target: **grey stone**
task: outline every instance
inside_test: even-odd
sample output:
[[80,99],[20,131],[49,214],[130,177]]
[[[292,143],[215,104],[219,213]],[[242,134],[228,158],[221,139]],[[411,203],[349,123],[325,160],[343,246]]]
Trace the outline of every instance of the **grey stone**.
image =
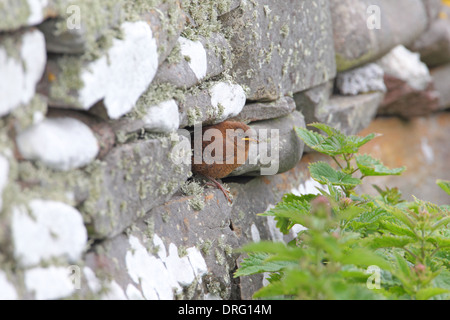
[[[347,134],[355,134],[370,124],[377,112],[377,110],[383,100],[384,92],[376,92],[351,96],[346,96],[333,94],[333,83],[330,82],[326,84],[295,95],[295,99],[297,107],[304,115],[306,124],[318,122],[324,123],[337,128]],[[311,152],[310,148],[306,145],[305,150]]]
[[428,16],[429,26],[437,19],[440,11],[442,7],[442,0],[423,0],[423,2],[427,11]]
[[140,298],[197,300],[204,299],[249,299],[263,284],[263,277],[258,275],[233,279],[233,274],[244,256],[234,250],[250,242],[263,240],[291,241],[296,234],[283,235],[277,231],[272,220],[258,215],[277,203],[285,193],[300,188],[308,177],[307,170],[308,163],[298,163],[291,171],[278,175],[242,180],[226,179],[234,198],[231,207],[221,191],[215,188],[207,188],[199,195],[204,204],[203,210],[194,210],[190,204],[195,196],[186,196],[178,194],[165,204],[153,209],[140,219],[124,233],[98,243],[86,257],[86,266],[96,275],[98,283],[97,289],[106,288],[111,278],[115,280],[122,291],[128,292],[130,285],[136,287]]
[[349,97],[336,95],[331,97],[327,105],[323,108],[316,111],[319,122],[325,123],[340,130],[347,135],[353,135],[358,133],[363,129],[367,127],[375,117],[378,109],[383,100],[384,94],[383,92],[375,92],[373,93],[364,94]]
[[93,60],[87,60],[75,55],[53,56],[48,62],[45,74],[39,86],[39,92],[49,97],[49,106],[87,110],[100,101],[104,103],[109,118],[116,119],[131,111],[139,98],[146,90],[156,74],[158,63],[157,43],[149,25],[143,21],[125,22],[121,25],[124,34],[121,39],[114,38],[112,46],[99,57]]
[[0,74],[0,118],[19,107],[30,103],[35,96],[37,84],[41,78],[44,72],[47,59],[45,47],[45,40],[44,36],[39,30],[31,29],[8,34],[0,34],[0,70],[2,70]]
[[251,100],[275,100],[288,93],[295,93],[328,81],[335,76],[335,63],[332,39],[332,33],[328,0],[321,0],[316,2],[295,0],[274,2],[269,0],[251,1],[241,1],[240,7],[221,17],[223,25],[231,30],[232,35],[230,42],[233,49],[233,74],[238,83],[250,88],[247,98]]
[[380,115],[398,115],[405,118],[429,114],[435,111],[439,108],[438,93],[434,90],[431,76],[427,66],[421,61],[419,54],[410,52],[402,46],[398,46],[378,62],[385,72],[385,82],[387,89],[387,93],[383,102],[378,111]]
[[185,127],[192,126],[199,123],[206,125],[222,122],[239,114],[242,110],[246,102],[246,96],[242,87],[227,80],[223,81],[214,81],[207,83],[203,83],[200,87],[196,87],[186,93],[184,101],[180,103],[180,127]]
[[52,53],[77,54],[83,54],[87,52],[91,57],[97,57],[102,49],[111,39],[113,35],[117,36],[121,23],[127,20],[135,21],[140,20],[146,21],[151,28],[158,47],[159,62],[162,63],[169,54],[175,44],[177,39],[184,27],[185,16],[181,8],[179,0],[172,0],[167,2],[161,2],[149,9],[141,8],[139,3],[128,2],[126,6],[120,1],[105,1],[101,3],[86,3],[81,1],[75,3],[80,9],[84,17],[79,20],[80,26],[75,28],[71,27],[73,11],[69,9],[74,3],[67,3],[67,9],[64,5],[60,11],[61,17],[44,21],[39,27],[46,37],[47,50]]
[[431,114],[439,110],[439,93],[434,88],[433,82],[431,83],[421,90],[411,86],[408,82],[393,76],[387,75],[385,77],[385,81],[388,91],[378,111],[378,115],[393,115],[405,118],[424,116]]
[[190,154],[190,143],[185,136],[172,135],[171,137],[164,136],[119,146],[110,151],[104,159],[104,163],[93,176],[89,192],[89,199],[83,203],[84,212],[89,218],[93,237],[98,238],[111,237],[120,233],[151,209],[167,201],[178,190],[180,186],[187,178],[190,172],[190,165],[177,159],[180,153]]
[[50,1],[41,1],[19,0],[3,0],[1,4],[0,17],[0,31],[12,31],[24,27],[36,25],[40,23],[47,18],[53,16],[55,13],[52,7],[53,3]]
[[283,117],[293,112],[296,108],[295,102],[292,98],[288,97],[283,97],[273,102],[269,102],[265,103],[264,102],[250,103],[245,105],[241,113],[237,116],[229,120],[239,121],[245,123],[272,119]]
[[[346,0],[340,1],[334,0],[330,1],[334,34],[334,44],[336,55],[337,71],[344,71],[367,63],[376,60],[388,52],[394,47],[400,44],[409,45],[425,31],[428,21],[427,12],[421,0],[400,0],[396,1],[384,0]],[[399,17],[409,17],[403,20]],[[380,23],[377,27],[378,18]]]
[[379,91],[384,92],[386,91],[386,87],[384,83],[384,73],[383,69],[374,63],[370,63],[361,67],[344,72],[338,73],[336,80],[336,87],[339,93],[343,95],[356,95],[362,93],[367,93],[373,91]]
[[74,118],[79,120],[88,126],[92,131],[97,139],[99,146],[99,151],[96,159],[102,159],[106,156],[116,143],[116,137],[112,128],[110,124],[102,119],[89,114],[78,111],[62,109],[51,108],[48,110],[47,117],[50,118],[56,118],[67,117]]
[[303,114],[305,118],[306,124],[311,124],[309,123],[320,121],[316,115],[317,110],[320,110],[324,108],[333,92],[333,88],[334,84],[333,81],[329,81],[329,82],[301,92],[294,95],[294,100],[296,105],[296,109]]
[[[312,92],[306,92],[296,97],[297,109],[301,110],[304,114],[306,124],[310,124],[316,122],[324,123],[337,128],[346,134],[355,134],[364,128],[368,126],[375,116],[379,107],[383,100],[384,92],[377,92],[353,96],[331,95],[330,85],[322,87],[314,88]],[[304,149],[309,152],[312,151],[307,147]]]
[[441,10],[443,16],[432,21],[431,25],[426,32],[410,46],[411,50],[420,53],[422,62],[423,61],[430,67],[435,67],[450,62],[450,11],[450,7],[442,5]]
[[447,64],[431,70],[431,77],[432,75],[435,90],[439,93],[439,105],[441,110],[444,110],[450,107],[450,91],[448,85],[450,82],[450,64]]
[[[254,148],[250,147],[249,158],[246,163],[234,171],[230,176],[236,176],[245,175],[249,176],[268,175],[273,175],[285,172],[295,167],[302,157],[304,147],[304,143],[296,134],[294,127],[305,127],[305,123],[303,115],[299,111],[295,111],[291,114],[281,118],[257,122],[249,124],[250,128],[253,129],[259,142],[251,144]],[[277,131],[278,137],[274,134],[273,130]],[[261,132],[265,130],[265,135]]]
[[[61,16],[53,19],[48,19],[38,26],[41,31],[45,34],[47,51],[52,53],[75,54],[82,54],[89,50],[92,55],[100,47],[99,42],[102,37],[110,37],[112,32],[117,32],[123,18],[122,5],[120,2],[107,1],[101,5],[93,3],[89,4],[80,2],[75,4],[77,7],[70,7],[71,4],[63,5],[60,11]],[[78,13],[83,15],[83,18],[76,21],[73,16]],[[78,8],[78,12],[71,9]],[[75,25],[78,21],[79,25]]]
[[[214,33],[211,37],[207,39],[200,36],[197,44],[192,44],[192,41],[184,39],[181,45],[180,56],[175,64],[167,60],[160,66],[153,82],[155,84],[168,83],[179,88],[189,88],[197,84],[202,80],[210,78],[218,75],[225,71],[227,61],[231,61],[231,49],[227,41],[224,36],[218,33]],[[189,44],[185,45],[186,41]],[[198,42],[202,43],[199,46]]]

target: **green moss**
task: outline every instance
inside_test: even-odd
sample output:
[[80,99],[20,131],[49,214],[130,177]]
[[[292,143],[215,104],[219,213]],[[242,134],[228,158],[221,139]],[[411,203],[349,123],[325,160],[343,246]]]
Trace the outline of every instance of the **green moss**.
[[12,111],[10,116],[14,118],[17,127],[22,130],[27,128],[34,124],[35,118],[39,114],[43,116],[47,113],[47,102],[43,95],[36,94],[27,105],[20,106]]
[[182,61],[183,57],[181,53],[181,46],[179,42],[177,42],[166,59],[166,60],[169,64],[173,65],[177,64]]
[[228,11],[231,4],[231,0],[183,0],[182,5],[184,10],[193,21],[196,27],[186,26],[186,27],[182,34],[185,37],[194,41],[198,40],[198,36],[202,36],[208,39],[214,33],[220,32],[222,26],[220,20],[218,19],[220,15]]
[[135,108],[126,116],[133,119],[142,119],[146,115],[149,108],[167,100],[174,99],[179,102],[185,102],[185,94],[183,90],[177,88],[173,85],[168,83],[164,83],[162,84],[153,84],[149,86],[145,93],[141,96],[136,104]]
[[71,10],[67,10],[68,7],[74,5],[78,7],[81,15],[80,24],[81,22],[84,32],[83,36],[85,41],[85,52],[81,58],[85,61],[90,61],[99,58],[105,51],[111,47],[113,38],[121,38],[120,24],[124,21],[124,14],[123,12],[124,0],[110,0],[96,1],[74,0],[69,1],[63,0],[57,0],[54,5],[60,18],[56,25],[55,35],[63,34],[69,31],[67,21],[75,14]]
[[373,57],[373,53],[370,51],[363,55],[358,58],[357,58],[350,60],[337,53],[335,55],[336,62],[337,72],[340,72],[348,70],[361,65],[368,61],[370,61]]
[[59,101],[63,103],[72,105],[79,106],[79,103],[76,98],[71,95],[71,92],[79,90],[83,88],[84,84],[80,77],[80,73],[82,68],[82,60],[77,56],[70,56],[66,55],[57,60],[57,63],[60,70],[58,77],[55,82],[51,85],[49,95],[53,99]]
[[12,30],[17,29],[27,24],[27,21],[31,13],[31,11],[27,0],[3,0],[0,4],[0,30]]

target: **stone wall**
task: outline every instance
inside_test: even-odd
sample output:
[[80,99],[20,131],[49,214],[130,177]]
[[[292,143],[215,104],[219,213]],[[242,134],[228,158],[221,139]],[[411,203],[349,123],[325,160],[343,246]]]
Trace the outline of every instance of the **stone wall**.
[[[450,104],[450,8],[439,0],[220,0],[101,0],[3,0],[0,4],[0,299],[248,299],[265,281],[259,276],[234,279],[233,274],[242,258],[235,250],[247,242],[263,239],[284,240],[272,220],[257,215],[277,203],[285,192],[304,193],[316,192],[316,183],[308,176],[307,165],[322,157],[309,151],[296,136],[292,128],[316,121],[328,123],[350,134],[356,134],[371,125],[375,117],[389,115],[394,127],[410,118],[432,120],[448,132],[450,125],[446,111]],[[221,191],[206,186],[184,159],[191,159],[190,129],[195,125],[219,123],[228,119],[242,120],[255,129],[277,129],[280,134],[278,171],[276,175],[261,176],[262,163],[244,165],[223,181],[233,195],[233,203],[229,204]],[[448,153],[448,135],[440,149]],[[419,138],[432,140],[423,129]],[[443,157],[443,171],[450,172],[448,164]]]

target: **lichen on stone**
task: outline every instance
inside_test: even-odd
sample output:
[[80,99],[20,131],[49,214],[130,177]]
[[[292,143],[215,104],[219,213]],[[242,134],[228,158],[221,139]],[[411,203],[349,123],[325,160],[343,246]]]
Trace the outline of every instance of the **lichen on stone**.
[[200,183],[194,180],[193,180],[185,182],[181,187],[181,190],[185,196],[193,197],[194,198],[188,200],[189,207],[193,210],[195,211],[199,211],[203,210],[206,204],[205,205],[204,194],[204,189],[200,184]]

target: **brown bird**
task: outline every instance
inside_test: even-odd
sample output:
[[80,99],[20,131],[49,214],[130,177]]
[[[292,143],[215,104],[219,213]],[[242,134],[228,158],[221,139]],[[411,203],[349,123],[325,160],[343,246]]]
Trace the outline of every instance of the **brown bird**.
[[[250,137],[252,133],[249,126],[240,122],[230,121],[226,121],[216,125],[208,126],[202,128],[202,133],[201,137],[194,134],[192,141],[193,154],[192,159],[192,172],[200,174],[212,181],[224,194],[230,203],[232,202],[227,192],[217,180],[227,176],[236,169],[244,164],[249,155],[249,151],[250,141],[258,142],[257,140]],[[212,145],[216,139],[213,133],[220,134],[222,137],[222,145],[219,141]],[[207,131],[211,129],[218,129],[215,131]],[[227,133],[227,129],[232,131]]]

